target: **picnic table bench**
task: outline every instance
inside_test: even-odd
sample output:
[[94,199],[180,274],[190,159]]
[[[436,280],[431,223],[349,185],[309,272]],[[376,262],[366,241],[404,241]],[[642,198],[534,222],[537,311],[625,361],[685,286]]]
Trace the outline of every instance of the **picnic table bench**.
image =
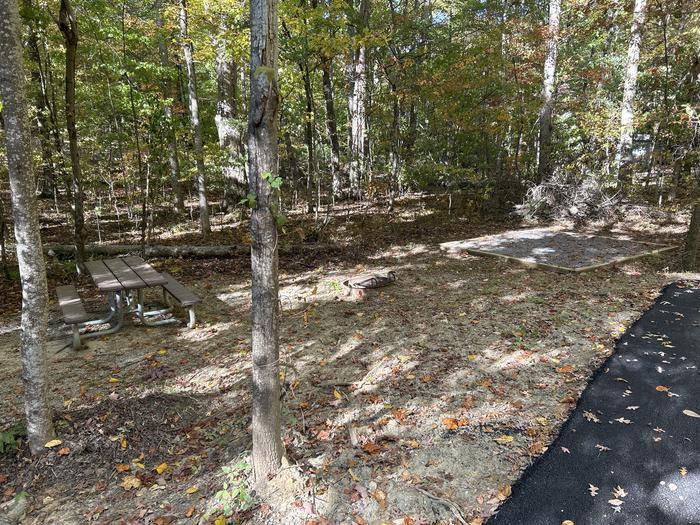
[[[189,317],[188,327],[193,329],[195,322],[194,306],[203,300],[169,274],[160,273],[140,257],[131,256],[99,260],[86,261],[85,266],[97,288],[107,295],[109,310],[105,318],[90,320],[76,288],[70,285],[58,286],[56,292],[65,323],[71,326],[73,335],[73,349],[80,348],[82,339],[115,333],[122,328],[125,311],[136,314],[144,326],[156,326],[176,322],[175,318],[153,321],[148,318],[171,312],[173,300],[188,311]],[[144,303],[144,292],[146,288],[153,288],[162,287],[164,300],[167,307],[163,309],[146,311]],[[79,329],[92,325],[98,325],[110,323],[110,328],[82,334]]]

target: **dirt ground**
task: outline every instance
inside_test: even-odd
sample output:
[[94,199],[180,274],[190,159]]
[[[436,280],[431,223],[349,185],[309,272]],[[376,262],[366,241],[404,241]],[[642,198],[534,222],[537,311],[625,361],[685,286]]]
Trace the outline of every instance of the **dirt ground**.
[[[382,240],[324,258],[281,260],[283,434],[289,465],[264,504],[245,482],[250,444],[250,294],[247,260],[153,261],[203,296],[195,330],[178,327],[146,328],[133,323],[117,334],[89,342],[85,351],[60,350],[69,342],[54,305],[51,322],[50,366],[51,394],[60,444],[41,458],[31,458],[25,448],[0,455],[2,502],[27,492],[25,524],[192,523],[372,524],[481,523],[510,494],[510,487],[523,469],[548,447],[594,370],[612,351],[616,337],[650,304],[664,284],[675,280],[673,252],[590,273],[576,274],[527,269],[499,259],[444,252],[438,244],[508,230],[511,225],[475,222],[437,212],[374,218],[360,228]],[[5,304],[1,321],[0,430],[22,421],[22,385],[18,349],[18,305]],[[342,288],[341,282],[362,273],[395,270],[397,283],[359,297]],[[650,229],[664,236],[651,238],[635,221],[613,231],[660,242],[677,239],[685,227],[681,222]],[[87,280],[80,285],[91,309],[98,311],[102,303]],[[346,220],[334,232],[356,237],[360,227]],[[53,279],[59,281],[67,276],[56,269]]]

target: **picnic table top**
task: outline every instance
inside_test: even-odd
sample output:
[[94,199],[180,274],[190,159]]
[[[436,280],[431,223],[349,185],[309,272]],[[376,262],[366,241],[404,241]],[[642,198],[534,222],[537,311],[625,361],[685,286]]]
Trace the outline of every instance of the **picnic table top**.
[[105,292],[123,290],[138,289],[166,284],[168,280],[159,273],[148,263],[140,257],[132,256],[89,261],[84,264],[98,289]]

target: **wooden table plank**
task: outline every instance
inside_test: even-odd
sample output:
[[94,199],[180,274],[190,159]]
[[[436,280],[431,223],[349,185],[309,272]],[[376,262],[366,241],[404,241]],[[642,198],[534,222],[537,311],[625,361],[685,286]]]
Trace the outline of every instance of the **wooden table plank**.
[[124,261],[119,258],[107,259],[103,261],[107,267],[121,283],[123,289],[127,290],[144,288],[148,286]]
[[116,291],[120,290],[124,287],[102,260],[85,261],[85,266],[99,290],[104,291]]
[[123,260],[148,286],[157,286],[166,284],[169,281],[158,272],[148,263],[140,257],[136,256],[123,257]]

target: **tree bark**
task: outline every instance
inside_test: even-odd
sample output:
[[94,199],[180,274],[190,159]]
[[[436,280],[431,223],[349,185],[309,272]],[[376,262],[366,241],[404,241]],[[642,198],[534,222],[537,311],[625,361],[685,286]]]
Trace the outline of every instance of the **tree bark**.
[[6,147],[12,202],[17,255],[22,286],[21,351],[28,439],[31,452],[37,454],[45,450],[44,445],[55,436],[48,396],[48,385],[46,379],[46,343],[48,308],[48,298],[46,276],[33,176],[29,111],[25,94],[23,52],[18,6],[16,0],[3,0],[0,4],[0,47],[3,51],[3,58],[0,62],[0,96],[3,101],[3,110],[6,129]]
[[[234,209],[245,194],[247,185],[245,167],[244,130],[238,118],[238,65],[227,48],[227,39],[220,35],[216,43],[217,104],[215,120],[220,146],[225,152],[227,157],[222,168],[224,183],[224,208],[230,211]],[[221,32],[223,36],[231,30],[225,20],[226,14],[221,14]]]
[[337,129],[337,121],[333,93],[332,77],[333,65],[332,59],[323,57],[321,61],[323,89],[326,114],[326,127],[328,132],[331,149],[331,162],[332,192],[335,197],[341,197],[349,182],[346,175],[341,171],[340,162],[340,147]]
[[696,202],[693,206],[692,210],[690,223],[686,238],[682,262],[683,269],[689,271],[693,271],[697,270],[698,251],[700,247],[700,202]]
[[615,164],[619,186],[623,188],[627,186],[629,179],[626,166],[631,157],[634,126],[634,102],[636,91],[641,41],[645,22],[646,0],[635,0],[630,42],[628,47],[624,81],[623,96],[620,117],[620,134]]
[[538,177],[541,182],[552,175],[553,170],[552,161],[552,120],[554,105],[554,92],[556,77],[556,69],[559,43],[561,0],[550,0],[547,44],[547,49],[544,67],[543,94],[543,101],[540,113],[540,129],[539,144]]
[[[165,100],[163,109],[166,123],[167,144],[168,152],[168,164],[173,194],[173,210],[178,214],[183,213],[185,208],[180,180],[180,169],[179,156],[172,111],[172,103],[173,93],[172,84],[168,72],[171,67],[168,55],[168,48],[163,34],[158,41],[160,63],[162,68],[166,71],[163,83],[163,93]],[[164,27],[161,11],[160,0],[156,6],[156,16],[155,20],[158,30],[162,32]]]
[[79,272],[84,272],[84,249],[85,237],[82,178],[77,136],[75,96],[76,64],[78,37],[78,25],[70,0],[61,0],[58,23],[59,30],[63,33],[66,50],[65,84],[66,120],[72,171],[72,178],[71,182],[73,201],[72,207],[74,226],[74,241],[76,245],[76,262]]
[[[348,143],[348,159],[350,190],[354,197],[360,197],[360,183],[365,174],[365,163],[366,113],[365,102],[367,87],[367,71],[366,48],[365,44],[359,44],[352,51],[352,59],[349,69],[349,76],[350,84],[348,102],[349,130]],[[360,0],[359,13],[355,13],[357,20],[350,23],[349,32],[351,37],[362,36],[368,24],[369,18],[369,0]],[[350,6],[354,9],[353,0],[349,0]]]
[[250,95],[248,130],[248,159],[249,191],[256,195],[257,203],[251,214],[252,326],[253,389],[252,425],[253,443],[253,467],[256,483],[263,483],[278,472],[284,452],[281,437],[281,417],[279,371],[278,260],[276,219],[273,213],[273,189],[268,181],[277,176],[278,154],[277,134],[278,100],[277,65],[278,53],[277,0],[251,0],[250,10],[251,30]]
[[188,20],[186,0],[180,0],[179,25],[185,63],[187,71],[188,83],[189,106],[193,139],[194,153],[197,176],[197,184],[200,215],[200,230],[203,235],[208,235],[211,231],[206,190],[206,184],[201,127],[199,114],[197,88],[195,68],[193,57],[193,46],[188,35]]

